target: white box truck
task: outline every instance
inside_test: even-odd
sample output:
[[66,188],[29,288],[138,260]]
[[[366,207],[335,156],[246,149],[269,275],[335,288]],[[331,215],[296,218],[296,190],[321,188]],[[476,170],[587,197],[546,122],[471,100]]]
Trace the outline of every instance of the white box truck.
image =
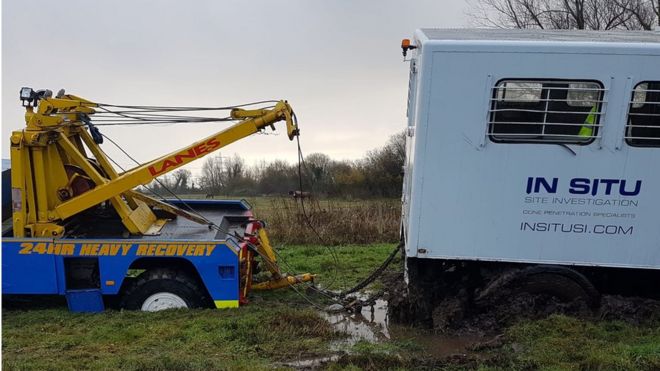
[[660,32],[609,32],[522,30],[459,30],[417,29],[413,40],[402,45],[410,61],[406,165],[403,191],[402,236],[405,241],[406,277],[409,287],[425,293],[416,298],[429,308],[459,289],[469,300],[476,301],[501,286],[511,285],[552,294],[569,301],[580,294],[597,305],[599,292],[660,295]]

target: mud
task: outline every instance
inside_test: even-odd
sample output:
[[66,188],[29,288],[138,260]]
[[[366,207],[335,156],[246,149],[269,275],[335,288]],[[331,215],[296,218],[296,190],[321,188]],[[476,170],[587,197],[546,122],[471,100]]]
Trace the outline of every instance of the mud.
[[[521,320],[545,318],[552,314],[561,314],[589,320],[619,320],[634,324],[648,323],[660,320],[660,301],[646,298],[606,295],[601,297],[597,306],[589,305],[586,301],[578,299],[570,302],[563,302],[552,296],[524,293],[501,295],[496,299],[482,302],[477,305],[470,301],[467,296],[460,294],[444,298],[431,311],[430,320],[425,323],[426,327],[441,333],[480,333],[486,336],[500,333],[505,328]],[[419,315],[420,308],[416,304],[416,300],[403,296],[397,296],[397,319],[403,318],[401,312],[411,309],[410,316]],[[407,322],[405,316],[402,322]]]
[[[648,299],[613,296],[602,296],[599,308],[594,309],[579,300],[568,303],[560,302],[555,298],[542,295],[520,294],[500,297],[490,303],[482,303],[478,310],[470,309],[465,294],[460,294],[443,300],[432,312],[433,329],[424,329],[391,321],[389,306],[391,302],[405,303],[405,298],[395,295],[392,289],[384,299],[375,300],[374,305],[365,306],[353,312],[320,313],[335,329],[348,336],[331,344],[333,355],[299,360],[282,365],[298,369],[322,369],[331,364],[342,366],[350,365],[373,370],[397,368],[434,369],[445,367],[474,368],[483,363],[497,362],[483,357],[494,357],[483,350],[500,348],[505,341],[503,333],[504,328],[523,319],[538,319],[557,313],[593,320],[621,320],[636,324],[660,320],[660,301]],[[357,342],[386,343],[391,341],[409,342],[415,346],[408,354],[385,353],[354,354],[351,349]],[[363,294],[357,296],[362,299],[369,295]]]
[[564,314],[579,317],[591,317],[593,313],[585,302],[578,300],[567,303],[562,303],[555,298],[543,295],[535,295],[522,293],[509,297],[504,297],[499,300],[481,304],[479,307],[471,307],[464,298],[450,298],[443,301],[434,310],[432,314],[433,326],[435,330],[443,332],[454,331],[467,331],[487,333],[498,333],[504,328],[520,320],[545,318],[551,314]]
[[611,320],[621,320],[633,324],[641,324],[660,321],[660,301],[643,298],[615,296],[604,296],[601,300],[601,304],[597,314],[598,319]]
[[649,299],[606,295],[601,298],[600,304],[595,307],[591,307],[581,300],[575,300],[571,302],[561,302],[555,298],[543,295],[520,294],[498,301],[483,305],[476,309],[462,307],[463,311],[458,315],[457,305],[437,306],[433,313],[433,328],[442,331],[454,330],[465,331],[465,330],[489,333],[499,332],[504,328],[521,320],[545,318],[552,314],[562,314],[588,320],[619,320],[634,324],[649,323],[660,320],[660,301]]
[[[609,295],[602,296],[597,303],[583,299],[576,299],[570,302],[562,302],[554,296],[505,291],[477,304],[464,291],[458,290],[456,294],[442,299],[432,308],[420,308],[420,299],[410,295],[400,275],[392,273],[381,278],[387,290],[383,298],[370,302],[371,305],[349,307],[352,311],[320,313],[338,331],[347,335],[344,339],[339,340],[332,344],[333,356],[301,360],[287,365],[299,369],[322,369],[329,365],[350,365],[373,370],[397,368],[434,369],[446,367],[475,368],[480,364],[497,363],[497,352],[493,353],[488,350],[501,348],[506,340],[503,334],[506,328],[521,320],[544,318],[552,314],[562,314],[594,321],[605,320],[619,320],[638,325],[660,321],[660,301],[650,299]],[[409,341],[414,347],[408,352],[356,354],[350,349],[359,342],[384,343],[393,341],[402,342]],[[357,294],[356,301],[366,303],[369,294]]]

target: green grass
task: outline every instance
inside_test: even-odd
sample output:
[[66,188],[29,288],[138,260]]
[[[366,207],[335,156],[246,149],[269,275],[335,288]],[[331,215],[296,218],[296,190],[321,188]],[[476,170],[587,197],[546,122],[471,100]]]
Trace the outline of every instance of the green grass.
[[660,323],[650,323],[638,326],[616,321],[587,321],[560,315],[553,315],[546,319],[519,323],[507,330],[507,342],[502,353],[510,355],[502,361],[510,369],[533,369],[537,368],[553,370],[660,370]]
[[[63,306],[28,310],[4,309],[2,316],[2,365],[6,370],[44,369],[49,370],[90,369],[158,370],[220,369],[243,370],[271,369],[287,361],[335,354],[332,345],[343,338],[343,334],[336,333],[298,293],[286,289],[277,291],[253,293],[251,304],[238,309],[170,311],[155,313],[109,311],[99,314],[71,314]],[[499,370],[660,370],[660,323],[636,325],[609,321],[592,321],[560,316],[552,316],[542,320],[521,322],[506,330],[503,344],[494,348],[469,352],[467,360],[434,360],[414,338],[397,339],[377,344],[359,342],[350,348],[351,353],[326,366],[333,370],[370,370],[418,368],[456,370],[468,369]],[[353,285],[368,274],[387,257],[394,245],[389,243],[376,245],[334,247],[330,250],[321,246],[284,246],[279,249],[284,270],[317,273],[319,285],[339,289]],[[299,286],[299,291],[306,294],[317,305],[327,304],[324,298]],[[338,255],[339,264],[336,275],[334,260],[330,251]],[[400,261],[394,261],[390,269],[400,269]],[[377,290],[383,284],[378,282],[368,289]]]
[[[305,246],[283,246],[278,249],[279,256],[284,261],[281,263],[282,269],[287,270],[287,263],[298,273],[317,273],[317,283],[326,288],[338,290],[348,288],[367,276],[387,258],[396,245],[392,244],[374,244],[367,247],[363,245],[353,245],[338,247],[327,247],[315,245]],[[398,258],[390,264],[390,269],[401,269],[401,262]],[[382,286],[379,281],[367,289],[377,289]]]
[[[283,289],[278,291],[255,293],[252,304],[237,309],[169,311],[154,313],[109,311],[99,314],[71,314],[64,307],[25,310],[5,309],[2,315],[2,366],[7,370],[40,369],[60,370],[75,369],[176,370],[203,369],[269,369],[276,362],[331,354],[330,343],[344,336],[335,332],[302,297],[292,290]],[[392,245],[333,247],[340,256],[339,273],[341,277],[338,281],[352,286],[390,253]],[[294,270],[321,274],[318,281],[327,283],[334,274],[334,268],[329,250],[318,246],[289,246],[281,249],[281,255]],[[308,293],[310,299],[323,306],[323,297]],[[300,286],[299,292],[305,292],[304,287]]]
[[281,305],[258,306],[254,305],[237,310],[220,310],[168,311],[157,313],[118,312],[112,311],[96,315],[67,313],[64,309],[6,312],[3,319],[3,369],[130,369],[178,370],[197,369],[265,369],[273,362],[297,357],[301,355],[314,356],[331,340],[340,336],[311,309],[294,309]]

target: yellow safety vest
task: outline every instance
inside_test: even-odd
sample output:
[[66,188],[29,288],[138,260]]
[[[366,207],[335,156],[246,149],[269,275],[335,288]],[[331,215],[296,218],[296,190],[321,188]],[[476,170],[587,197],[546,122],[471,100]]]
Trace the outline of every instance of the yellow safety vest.
[[597,113],[597,107],[598,106],[594,105],[589,114],[585,120],[578,134],[578,136],[583,137],[589,137],[593,136],[593,127],[595,124]]

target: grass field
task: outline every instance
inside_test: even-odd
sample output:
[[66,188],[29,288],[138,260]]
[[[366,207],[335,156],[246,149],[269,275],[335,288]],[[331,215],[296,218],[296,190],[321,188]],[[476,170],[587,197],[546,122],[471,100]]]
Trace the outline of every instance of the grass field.
[[[7,370],[44,369],[49,370],[90,369],[163,370],[216,369],[255,370],[277,368],[288,369],[287,361],[337,355],[337,345],[347,336],[335,330],[308,301],[292,290],[256,293],[250,305],[233,310],[180,310],[152,313],[110,311],[100,314],[71,314],[62,306],[41,305],[28,310],[4,308],[2,316],[2,367]],[[649,370],[660,369],[660,323],[633,325],[621,322],[589,321],[560,316],[553,316],[543,320],[522,322],[507,329],[497,342],[469,351],[467,356],[456,356],[445,359],[434,357],[415,336],[422,331],[409,331],[403,336],[376,343],[358,342],[349,346],[341,356],[323,365],[329,369],[399,369],[422,368],[446,369],[519,370]],[[281,249],[281,255],[293,271],[319,273],[319,283],[339,288],[352,285],[366,275],[388,255],[394,245],[389,244],[334,247],[340,263],[335,277],[335,261],[329,249],[319,246],[286,246]],[[317,305],[327,304],[321,296],[307,293],[307,298]],[[394,262],[391,269],[399,269],[400,263]]]
[[[286,290],[255,294],[250,305],[234,310],[192,310],[151,313],[108,311],[101,314],[71,314],[62,306],[43,309],[24,310],[4,309],[2,317],[3,369],[33,369],[102,369],[161,370],[216,369],[266,369],[280,361],[331,354],[330,342],[343,337],[318,315],[317,310],[294,291]],[[319,277],[320,284],[334,282],[333,287],[353,284],[386,257],[393,248],[390,244],[367,246],[349,246],[336,249],[340,263],[338,268],[342,278],[335,279],[334,261],[328,249],[318,246],[293,246],[281,248],[280,254],[296,271],[323,272]],[[323,297],[309,297],[318,305],[324,305]]]

